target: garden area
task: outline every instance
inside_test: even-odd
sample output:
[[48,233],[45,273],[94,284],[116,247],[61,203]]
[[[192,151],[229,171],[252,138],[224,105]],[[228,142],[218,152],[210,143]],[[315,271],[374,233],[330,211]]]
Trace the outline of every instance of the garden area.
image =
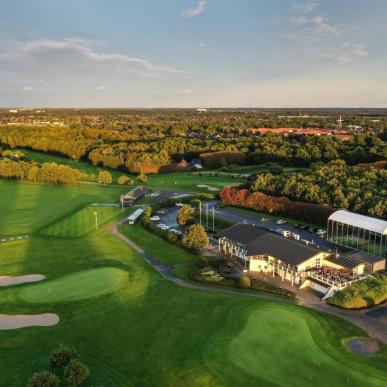
[[387,276],[383,274],[373,274],[372,277],[356,282],[348,286],[344,289],[335,293],[335,295],[327,300],[330,304],[347,309],[359,309],[369,307],[380,304],[387,300]]

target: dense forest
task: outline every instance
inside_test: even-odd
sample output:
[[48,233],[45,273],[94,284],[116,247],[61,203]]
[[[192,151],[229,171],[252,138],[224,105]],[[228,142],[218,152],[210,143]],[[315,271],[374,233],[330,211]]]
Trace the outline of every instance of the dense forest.
[[[327,162],[343,158],[349,165],[372,162],[387,159],[387,148],[384,139],[385,131],[374,132],[355,133],[349,141],[343,141],[333,136],[314,136],[269,134],[265,135],[253,134],[247,131],[226,130],[221,125],[196,131],[192,125],[184,128],[179,123],[175,126],[171,124],[169,128],[156,128],[152,126],[142,128],[142,134],[138,133],[138,129],[123,128],[115,130],[95,128],[43,127],[19,126],[0,126],[0,143],[9,147],[24,147],[46,152],[64,155],[75,160],[84,159],[96,164],[137,173],[141,171],[149,173],[157,173],[164,169],[169,172],[172,168],[165,168],[174,165],[184,158],[188,161],[201,155],[216,152],[223,152],[220,156],[211,158],[211,167],[218,168],[234,162],[232,153],[240,153],[235,163],[244,164],[257,164],[265,162],[275,162],[289,166],[307,166],[320,161]],[[224,152],[228,152],[231,156],[227,159]]]
[[387,219],[387,170],[375,168],[364,168],[347,166],[343,159],[324,164],[315,164],[312,168],[301,173],[284,173],[277,175],[270,173],[259,174],[251,180],[250,192],[260,192],[275,196],[283,196],[292,200],[321,204],[327,204],[335,208],[344,208],[356,212]]

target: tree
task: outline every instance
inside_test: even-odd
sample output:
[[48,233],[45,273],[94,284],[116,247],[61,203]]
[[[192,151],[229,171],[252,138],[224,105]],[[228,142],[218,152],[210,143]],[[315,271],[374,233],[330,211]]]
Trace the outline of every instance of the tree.
[[88,367],[87,367],[77,359],[72,359],[68,365],[64,368],[63,377],[63,379],[67,386],[71,387],[75,387],[79,385],[88,377],[90,372],[89,371]]
[[193,220],[195,211],[194,208],[189,205],[185,204],[187,205],[183,205],[179,210],[177,214],[177,220],[180,225],[184,225],[189,223]]
[[46,370],[43,371],[32,374],[34,375],[29,379],[27,383],[27,387],[56,387],[60,385],[60,380],[58,376],[51,372]]
[[198,249],[202,248],[207,247],[209,243],[209,239],[207,234],[203,226],[198,224],[194,224],[190,226],[188,230],[184,236],[183,241],[184,246],[185,246],[192,249]]
[[144,172],[142,170],[139,175],[138,174],[137,178],[140,182],[145,183],[147,182],[148,178]]
[[117,184],[123,185],[128,184],[129,180],[129,178],[127,176],[123,175],[119,177],[117,182],[119,183]]
[[71,360],[78,359],[78,354],[76,350],[70,347],[66,346],[62,344],[58,344],[60,345],[51,352],[50,361],[50,365],[53,367],[63,368],[68,365]]
[[104,184],[111,184],[112,182],[112,177],[110,173],[111,172],[105,171],[101,171],[98,176],[98,182]]
[[239,287],[242,288],[250,288],[251,286],[251,282],[249,277],[245,275],[242,275],[239,281]]

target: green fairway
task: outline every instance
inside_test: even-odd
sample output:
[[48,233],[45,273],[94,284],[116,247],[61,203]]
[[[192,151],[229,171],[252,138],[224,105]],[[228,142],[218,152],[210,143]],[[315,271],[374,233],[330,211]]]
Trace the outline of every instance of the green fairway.
[[89,206],[69,216],[54,223],[41,231],[42,235],[57,237],[69,238],[83,236],[96,229],[96,219],[97,217],[98,227],[104,224],[110,220],[116,218],[123,216],[121,209],[116,207],[93,206]]
[[195,192],[216,193],[220,191],[211,191],[204,187],[198,187],[198,185],[207,185],[215,187],[219,189],[229,185],[238,185],[246,180],[241,178],[219,177],[199,176],[199,174],[193,174],[185,172],[177,172],[175,173],[153,175],[149,175],[147,184],[152,188],[157,189],[167,188],[182,191]]
[[292,310],[288,307],[277,305],[267,305],[249,314],[245,327],[230,341],[227,352],[230,362],[255,377],[262,378],[276,385],[281,385],[285,384],[291,386],[303,385],[326,386],[330,385],[332,380],[336,380],[335,385],[340,386],[347,384],[354,386],[379,386],[383,385],[383,380],[371,376],[367,377],[356,369],[351,367],[342,367],[340,359],[336,359],[322,349],[318,340],[312,336],[317,332],[312,332],[302,311]]
[[[246,180],[245,179],[220,176],[216,177],[201,176],[197,173],[177,172],[171,173],[152,175],[148,175],[148,180],[146,184],[155,190],[160,189],[173,189],[179,191],[204,192],[209,193],[213,192],[205,188],[196,187],[198,185],[205,184],[213,186],[220,189],[228,185],[238,184]],[[54,161],[58,163],[65,164],[77,169],[89,175],[93,175],[98,176],[98,172],[107,170],[111,173],[114,180],[117,180],[121,175],[125,175],[135,180],[135,184],[142,184],[136,180],[136,175],[122,172],[107,168],[94,166],[88,162],[82,161],[76,161],[60,156],[54,156],[41,152],[25,149],[19,149],[25,154],[28,159],[43,163]]]
[[0,227],[0,237],[10,235],[34,233],[54,222],[92,203],[101,202],[119,202],[119,195],[127,191],[128,187],[108,187],[91,184],[81,184],[74,186],[66,186],[24,183],[13,181],[8,182],[0,180],[0,212],[1,216]]
[[20,292],[19,297],[24,301],[32,303],[70,302],[90,298],[97,297],[114,292],[124,284],[127,280],[128,276],[126,272],[120,269],[114,268],[96,268],[82,271],[59,278],[54,280],[50,280],[34,285],[25,286]]
[[124,225],[119,228],[120,232],[121,232],[140,246],[146,247],[147,251],[157,258],[161,262],[171,264],[175,264],[191,262],[195,262],[198,260],[199,256],[170,243],[147,230],[142,227],[140,223],[133,225]]
[[[0,245],[0,275],[40,273],[48,276],[44,282],[0,289],[1,313],[28,314],[52,312],[60,315],[60,322],[52,327],[34,327],[0,332],[0,386],[23,387],[33,372],[48,368],[48,354],[59,343],[74,346],[90,369],[91,373],[87,386],[195,387],[276,386],[383,386],[387,384],[386,349],[377,357],[361,357],[351,353],[342,343],[348,337],[366,335],[362,330],[346,321],[301,307],[245,297],[200,291],[177,286],[160,275],[138,254],[122,241],[108,232],[109,222],[97,230],[78,238],[47,238],[37,233],[31,239]],[[28,228],[35,229],[29,223],[38,216],[42,225],[65,219],[69,214],[69,208],[53,209],[54,205],[71,202],[67,187],[41,186],[40,200],[32,201]],[[164,262],[188,262],[195,257],[142,230],[140,225],[122,227],[127,235]],[[0,202],[9,220],[17,220],[28,213],[24,207],[29,191],[30,184],[3,182],[1,188],[12,199],[6,205]],[[70,211],[70,215],[90,202],[90,196],[95,195],[100,202],[108,202],[113,190],[87,185],[79,201],[74,193],[73,200],[78,207]],[[10,195],[8,191],[17,188],[25,195]],[[0,223],[1,227],[10,229],[14,226]]]

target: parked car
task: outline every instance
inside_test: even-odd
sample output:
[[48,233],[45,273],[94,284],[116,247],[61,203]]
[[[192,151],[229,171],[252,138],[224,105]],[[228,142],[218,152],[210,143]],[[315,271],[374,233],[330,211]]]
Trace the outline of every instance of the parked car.
[[268,220],[268,219],[263,217],[259,220],[263,222],[264,222]]
[[176,203],[175,206],[179,207],[183,207],[185,205],[182,203]]
[[181,236],[182,234],[182,232],[176,229],[170,229],[170,232],[172,232],[176,234],[177,235]]
[[326,231],[321,229],[318,229],[320,230],[316,230],[318,231],[316,232],[319,236],[324,237],[326,235]]
[[160,217],[158,216],[153,216],[149,219],[152,221],[160,221]]
[[282,224],[286,224],[287,222],[287,221],[280,219],[276,221],[276,224],[281,225]]

